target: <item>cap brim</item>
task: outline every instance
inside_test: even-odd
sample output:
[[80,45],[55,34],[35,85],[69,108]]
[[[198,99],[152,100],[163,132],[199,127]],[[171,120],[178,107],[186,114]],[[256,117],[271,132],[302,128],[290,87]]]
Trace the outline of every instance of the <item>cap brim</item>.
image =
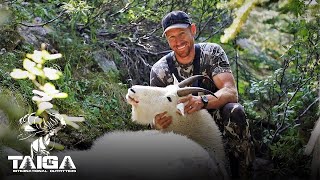
[[172,25],[166,28],[163,33],[162,36],[164,36],[167,31],[171,29],[178,28],[187,28],[191,25],[187,24],[176,24]]

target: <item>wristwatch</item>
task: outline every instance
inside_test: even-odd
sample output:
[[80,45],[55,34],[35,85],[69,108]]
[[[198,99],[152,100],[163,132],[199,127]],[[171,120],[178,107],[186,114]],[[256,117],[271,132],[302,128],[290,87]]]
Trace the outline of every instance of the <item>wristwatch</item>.
[[208,104],[208,100],[207,96],[203,95],[202,97],[201,95],[201,99],[204,105],[203,108],[207,108],[206,107]]

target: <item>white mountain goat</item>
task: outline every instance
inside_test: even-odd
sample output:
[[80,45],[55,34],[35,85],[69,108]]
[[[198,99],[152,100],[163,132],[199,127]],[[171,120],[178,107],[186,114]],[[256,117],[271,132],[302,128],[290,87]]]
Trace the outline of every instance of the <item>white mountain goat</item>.
[[312,161],[311,168],[312,173],[311,178],[314,179],[320,179],[320,118],[319,118],[315,125],[310,138],[305,148],[305,154],[310,156],[313,151],[312,157]]
[[[70,156],[76,168],[77,173],[60,173],[56,172],[52,173],[27,173],[33,180],[43,179],[47,180],[66,179],[71,180],[88,179],[128,180],[126,179],[135,180],[190,180],[199,179],[203,180],[216,179],[224,179],[215,163],[210,157],[208,153],[201,146],[184,136],[172,133],[164,133],[154,130],[147,131],[138,131],[134,132],[130,131],[120,132],[122,131],[108,133],[95,141],[91,149],[86,151],[69,151],[56,154],[51,153],[58,156],[60,161],[65,156]],[[22,176],[21,179],[28,178]]]
[[197,79],[203,78],[203,76],[195,76],[179,84],[161,88],[145,86],[134,86],[128,90],[127,99],[129,103],[133,106],[132,118],[137,122],[143,124],[150,124],[156,114],[165,111],[174,117],[171,126],[164,132],[155,131],[119,132],[108,133],[96,141],[90,150],[84,151],[73,151],[58,153],[59,160],[66,156],[70,156],[76,168],[77,173],[41,173],[34,174],[30,173],[33,179],[60,179],[64,178],[77,180],[82,179],[101,179],[120,180],[124,179],[139,180],[145,180],[149,179],[158,180],[188,180],[199,179],[203,180],[210,179],[228,179],[225,167],[225,155],[220,132],[212,117],[205,109],[186,116],[181,116],[176,114],[176,104],[179,97],[195,92],[210,92],[204,89],[188,87],[182,88]]
[[166,87],[156,87],[135,85],[128,89],[128,92],[126,96],[128,103],[132,105],[132,120],[137,123],[142,124],[151,124],[156,114],[158,114],[167,111],[167,114],[173,117],[172,124],[162,132],[168,132],[172,131],[178,134],[184,135],[193,140],[199,144],[208,151],[212,159],[217,162],[218,167],[225,177],[227,177],[225,166],[225,153],[222,140],[221,133],[212,116],[205,109],[183,116],[176,113],[177,109],[177,102],[179,98],[192,93],[200,92],[213,93],[202,88],[194,87],[186,87],[194,82],[194,81],[202,79],[207,77],[201,75],[197,75],[189,78],[179,83],[178,83],[176,79],[174,85],[170,85]]

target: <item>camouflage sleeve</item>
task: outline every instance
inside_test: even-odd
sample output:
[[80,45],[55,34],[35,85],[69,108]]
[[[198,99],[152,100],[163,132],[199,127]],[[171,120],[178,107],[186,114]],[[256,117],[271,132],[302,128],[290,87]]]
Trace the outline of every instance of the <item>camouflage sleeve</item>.
[[230,66],[227,56],[225,52],[220,45],[216,44],[214,44],[210,49],[211,56],[209,64],[210,64],[211,68],[211,76],[214,76],[220,73],[227,72],[232,72]]
[[150,72],[150,86],[164,87],[166,86],[164,82],[162,81],[161,80],[158,76],[154,69],[154,68],[153,66]]
[[163,57],[153,65],[150,74],[150,86],[152,86],[165,87],[173,82],[172,75],[171,77],[169,69],[165,56]]
[[231,72],[231,70],[229,62],[227,56],[225,52],[222,48],[221,46],[217,46],[217,50],[216,53],[217,51],[215,58],[218,64],[218,65],[212,72],[212,76],[213,76],[220,73],[227,72]]

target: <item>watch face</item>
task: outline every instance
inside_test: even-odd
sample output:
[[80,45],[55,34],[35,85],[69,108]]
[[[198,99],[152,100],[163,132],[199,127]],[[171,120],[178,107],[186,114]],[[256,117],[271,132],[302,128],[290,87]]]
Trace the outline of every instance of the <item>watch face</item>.
[[208,103],[208,99],[207,96],[202,96],[202,101],[206,103]]
[[208,99],[207,96],[201,96],[201,99],[204,105],[204,107],[206,107],[208,103]]

